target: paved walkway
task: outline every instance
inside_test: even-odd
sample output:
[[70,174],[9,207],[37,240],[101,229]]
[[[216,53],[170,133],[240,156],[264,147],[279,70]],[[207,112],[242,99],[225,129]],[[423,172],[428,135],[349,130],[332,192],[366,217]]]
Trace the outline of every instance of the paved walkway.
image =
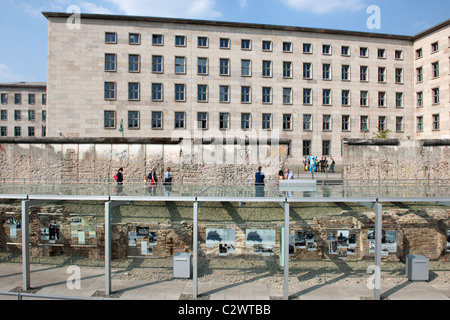
[[[81,298],[94,296],[94,294],[105,290],[104,269],[81,269],[81,276],[80,289],[69,289],[66,282],[72,274],[68,273],[66,268],[37,268],[31,265],[31,285],[38,295],[76,297]],[[193,285],[191,280],[178,279],[167,281],[148,282],[133,280],[112,280],[113,291],[119,293],[117,297],[122,300],[169,300],[192,299]],[[214,300],[259,300],[282,299],[283,290],[270,290],[266,284],[249,283],[233,284],[206,282],[199,282],[199,298]],[[373,291],[368,289],[365,284],[348,285],[344,284],[319,283],[314,285],[305,285],[289,286],[290,299],[311,300],[364,300],[373,298]],[[382,284],[381,294],[383,299],[396,300],[450,300],[450,283],[445,283],[441,285],[435,285],[425,282],[413,282],[405,280],[403,283],[395,285]],[[18,287],[22,287],[22,270],[21,265],[0,264],[0,292],[9,292]],[[0,295],[0,300],[17,300],[16,296]],[[35,297],[23,297],[23,299],[38,299]]]

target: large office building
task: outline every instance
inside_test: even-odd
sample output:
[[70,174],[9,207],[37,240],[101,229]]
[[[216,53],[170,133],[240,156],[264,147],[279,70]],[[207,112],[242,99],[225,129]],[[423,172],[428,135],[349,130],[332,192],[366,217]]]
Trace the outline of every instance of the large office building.
[[72,24],[71,14],[43,12],[48,21],[47,137],[157,137],[256,137],[261,139],[278,137],[290,144],[289,152],[296,161],[308,154],[341,159],[343,138],[371,138],[380,130],[389,130],[388,137],[403,140],[434,139],[449,138],[450,122],[449,91],[450,19],[415,36],[408,36],[270,25],[148,17],[84,14]]

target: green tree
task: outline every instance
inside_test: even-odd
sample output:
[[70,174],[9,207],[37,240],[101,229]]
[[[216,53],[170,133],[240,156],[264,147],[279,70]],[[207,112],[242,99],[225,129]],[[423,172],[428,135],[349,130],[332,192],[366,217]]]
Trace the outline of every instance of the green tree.
[[388,137],[390,132],[392,131],[388,129],[383,129],[385,130],[378,130],[378,132],[373,134],[373,138],[376,139],[387,139],[390,137]]

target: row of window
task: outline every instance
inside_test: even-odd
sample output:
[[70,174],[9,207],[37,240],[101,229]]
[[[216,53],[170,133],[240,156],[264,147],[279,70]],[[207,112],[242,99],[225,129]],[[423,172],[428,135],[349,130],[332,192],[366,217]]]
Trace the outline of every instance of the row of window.
[[[141,71],[141,56],[137,54],[129,54],[128,63],[128,71],[137,73]],[[105,72],[117,72],[117,54],[106,53],[105,56]],[[197,57],[197,75],[209,75],[209,58],[203,57]],[[164,73],[164,57],[159,55],[152,55],[152,73]],[[227,58],[219,58],[219,75],[224,76],[231,76],[231,60]],[[175,74],[186,74],[186,57],[180,56],[175,56],[174,65]],[[242,77],[252,77],[252,60],[246,59],[241,59],[240,73]],[[282,70],[283,78],[290,79],[294,79],[293,63],[285,60],[282,64]],[[262,77],[267,77],[269,78],[273,76],[273,62],[269,60],[263,60],[261,68]],[[313,80],[313,64],[305,61],[302,66],[302,79]],[[328,63],[322,65],[321,79],[325,80],[332,80],[332,65]],[[350,65],[341,65],[340,76],[341,80],[346,81],[351,81],[351,70]],[[359,81],[369,81],[369,66],[360,66],[359,75]],[[387,67],[378,67],[378,82],[387,83]],[[394,79],[396,83],[403,84],[403,68],[395,68]]]
[[[141,43],[142,37],[140,33],[129,33],[128,38],[128,43],[131,45],[140,45]],[[174,45],[177,47],[187,47],[187,38],[183,35],[176,35],[174,39]],[[209,48],[209,37],[205,36],[197,36],[197,48]],[[261,50],[265,52],[272,52],[274,45],[273,41],[269,40],[261,40]],[[105,32],[105,43],[110,44],[117,44],[117,33],[113,32]],[[164,35],[160,34],[152,34],[152,45],[157,46],[164,46]],[[294,53],[294,44],[289,41],[283,41],[281,47],[283,53]],[[251,51],[253,46],[252,40],[248,39],[241,39],[240,44],[240,49],[243,50]],[[304,54],[313,54],[313,43],[303,42],[301,45],[301,52]],[[223,37],[219,39],[219,49],[231,49],[231,39]],[[351,55],[351,46],[343,45],[339,47],[341,56],[350,57]],[[322,44],[321,49],[321,53],[324,55],[332,55],[332,46],[329,44]],[[369,47],[359,47],[359,57],[369,58]],[[377,58],[383,59],[387,59],[387,50],[383,48],[377,48]],[[403,59],[403,50],[395,50],[394,56],[398,61]]]
[[[22,104],[22,94],[20,93],[15,93],[14,96],[14,104],[18,105]],[[36,94],[30,94],[32,93],[28,94],[28,104],[31,105],[35,105],[36,103]],[[8,94],[6,93],[1,93],[0,96],[1,104],[8,104]],[[46,105],[46,101],[47,99],[46,94],[42,94],[41,99],[41,101],[42,105]]]
[[[13,136],[16,137],[20,137],[24,134],[23,133],[22,127],[18,126],[15,126],[14,129]],[[28,137],[35,137],[36,135],[36,131],[35,127],[31,126],[30,126],[26,128]],[[0,129],[0,136],[4,137],[8,136],[8,128],[5,126],[1,126]],[[41,129],[41,135],[42,137],[46,137],[46,126],[42,124]]]
[[[432,79],[436,79],[439,78],[440,74],[439,67],[439,62],[433,62],[431,65],[431,77]],[[423,71],[423,67],[418,67],[420,68],[416,68],[416,81],[419,83],[423,82],[424,78]]]
[[[36,119],[36,111],[34,110],[29,110],[27,111],[28,115],[28,121],[35,121]],[[22,120],[22,110],[14,110],[14,119],[15,121],[19,121]],[[0,120],[4,121],[8,120],[8,111],[6,110],[0,110]],[[41,112],[42,116],[42,121],[46,121],[46,110],[42,110]]]
[[[151,88],[151,99],[155,102],[160,102],[164,101],[164,87],[162,83],[152,83]],[[117,84],[114,82],[105,82],[104,89],[104,100],[117,100]],[[141,96],[140,83],[128,83],[128,101],[139,101]],[[185,102],[187,93],[186,84],[174,84],[174,102]],[[205,103],[209,102],[209,85],[198,84],[197,87],[197,102],[201,103]],[[227,103],[231,102],[231,87],[227,85],[219,85],[219,102],[223,103]],[[241,86],[240,99],[240,103],[252,103],[252,86]],[[262,87],[261,95],[263,104],[268,104],[274,103],[273,98],[273,87]],[[302,101],[303,105],[313,105],[313,89],[309,88],[302,88]],[[294,93],[292,88],[282,88],[282,101],[279,103],[288,104],[293,104],[293,95]],[[341,102],[342,106],[351,106],[351,90],[340,90]],[[384,91],[377,91],[377,103],[378,107],[387,107],[388,103],[387,93]],[[331,106],[333,101],[331,89],[322,89],[322,104]],[[365,107],[369,107],[369,91],[361,90],[359,96],[359,105]],[[404,96],[403,92],[395,92],[395,107],[402,108],[404,105]],[[432,105],[440,104],[440,95],[439,88],[432,88]],[[417,106],[423,106],[423,92],[417,92]]]
[[[104,111],[104,129],[116,129],[116,111]],[[140,115],[139,111],[128,111],[128,129],[140,129]],[[205,112],[197,112],[197,116],[196,121],[197,125],[197,129],[205,130],[209,129],[209,113]],[[163,130],[163,111],[152,111],[151,128]],[[174,129],[186,129],[186,112],[175,112],[174,117]],[[240,128],[243,130],[252,130],[252,113],[241,113]],[[263,113],[261,120],[262,125],[260,129],[267,130],[273,130],[273,115],[269,113]],[[219,125],[218,129],[225,130],[230,129],[230,113],[219,113]],[[286,131],[293,130],[293,114],[282,114],[282,130]],[[313,115],[304,113],[302,127],[304,131],[313,131]],[[341,115],[341,130],[350,132],[352,119],[350,115]],[[332,131],[332,115],[322,115],[322,131]],[[362,132],[369,132],[369,116],[360,116],[360,123],[359,130]],[[382,130],[387,129],[387,116],[378,116],[378,122],[377,129]],[[403,117],[396,117],[395,132],[404,132]]]
[[[439,41],[438,41],[431,43],[431,54],[433,54],[439,52]],[[423,48],[418,48],[420,49],[416,49],[416,59],[420,59],[423,58]],[[449,38],[449,48],[450,46],[450,36]]]

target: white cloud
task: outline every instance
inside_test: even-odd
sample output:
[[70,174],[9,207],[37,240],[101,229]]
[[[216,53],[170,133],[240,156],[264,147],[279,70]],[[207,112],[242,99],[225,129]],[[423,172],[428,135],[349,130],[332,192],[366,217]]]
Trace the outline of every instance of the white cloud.
[[83,1],[79,3],[81,9],[81,13],[86,13],[105,14],[111,14],[114,12],[112,12],[108,9],[101,6],[99,6],[91,2],[90,2]]
[[[0,82],[15,82],[24,81],[24,77],[23,76],[12,72],[10,68],[6,65],[4,64],[0,64]],[[29,80],[27,81],[33,81],[34,79],[34,77],[28,77]]]
[[362,9],[365,5],[365,0],[280,0],[288,7],[300,11],[306,11],[311,12],[317,14],[321,14],[337,12],[348,11],[357,11]]
[[211,19],[221,17],[223,14],[216,9],[216,0],[168,0],[164,1],[156,0],[106,0],[116,5],[120,11],[127,15],[154,16],[189,18],[204,18]]
[[238,0],[239,4],[241,8],[246,8],[248,5],[248,0]]

